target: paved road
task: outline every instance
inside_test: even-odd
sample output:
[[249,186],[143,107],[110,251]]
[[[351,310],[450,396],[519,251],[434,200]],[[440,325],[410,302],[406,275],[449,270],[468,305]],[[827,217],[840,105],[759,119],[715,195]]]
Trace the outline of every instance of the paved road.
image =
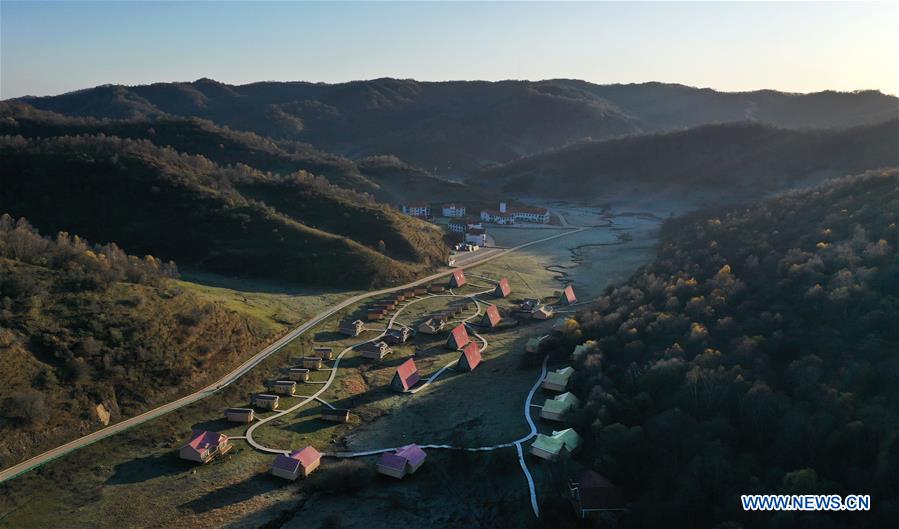
[[[333,314],[363,300],[427,283],[451,274],[453,270],[445,270],[404,285],[373,291],[353,296],[314,316],[265,348],[219,380],[200,390],[136,416],[106,427],[31,458],[21,463],[0,471],[0,483],[14,478],[48,462],[81,448],[159,417],[207,397],[234,382],[290,342]],[[579,228],[506,249],[491,252],[480,259],[467,262],[465,266],[473,266],[485,263],[515,251],[537,244],[583,231],[588,228]]]

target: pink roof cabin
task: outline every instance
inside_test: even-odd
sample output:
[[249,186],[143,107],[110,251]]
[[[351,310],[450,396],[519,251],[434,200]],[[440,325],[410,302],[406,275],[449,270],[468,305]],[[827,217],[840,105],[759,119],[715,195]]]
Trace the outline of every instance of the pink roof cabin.
[[461,371],[473,371],[482,360],[479,347],[475,342],[471,341],[463,348],[456,368]]
[[460,350],[471,341],[471,340],[463,323],[453,328],[447,340],[447,348],[455,350]]
[[500,323],[502,319],[496,306],[492,304],[487,307],[483,320],[483,324],[491,328],[496,327]]
[[577,299],[573,289],[569,284],[563,291],[559,299],[559,303],[563,305],[571,305],[576,303]]
[[420,375],[413,359],[409,358],[398,367],[391,383],[392,388],[396,391],[401,392],[409,391],[416,383],[420,381]]
[[494,296],[502,298],[508,297],[511,293],[511,289],[510,284],[506,277],[501,278],[494,291]]
[[450,278],[449,286],[452,288],[457,288],[462,286],[466,284],[466,280],[463,269],[455,269]]
[[227,436],[217,432],[212,432],[200,430],[194,430],[188,442],[179,451],[179,457],[188,460],[205,463],[217,456],[226,453],[232,446]]
[[425,452],[418,446],[414,444],[411,444],[398,449],[393,453],[387,452],[383,453],[377,465],[377,472],[400,479],[406,475],[415,473],[424,462],[426,458]]
[[311,446],[308,446],[302,449],[294,451],[289,454],[282,454],[277,456],[273,463],[271,471],[273,475],[287,479],[294,480],[301,476],[306,477],[320,466],[321,453]]

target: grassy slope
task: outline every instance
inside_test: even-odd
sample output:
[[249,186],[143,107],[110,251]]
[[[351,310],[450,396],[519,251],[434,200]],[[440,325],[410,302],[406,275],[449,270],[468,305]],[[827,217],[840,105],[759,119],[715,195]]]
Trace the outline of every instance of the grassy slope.
[[[114,240],[134,253],[149,253],[223,274],[345,287],[379,284],[406,278],[443,259],[443,234],[431,225],[403,217],[383,206],[362,201],[356,196],[303,176],[281,179],[246,170],[226,171],[202,158],[182,156],[147,143],[107,138],[90,138],[37,140],[23,143],[10,139],[3,151],[4,164],[0,176],[5,192],[0,198],[0,208],[31,219],[45,231],[67,230],[81,233],[94,240]],[[291,211],[281,212],[251,199],[256,192]],[[378,253],[379,240],[385,240],[387,256]],[[322,229],[303,224],[302,220],[322,225]],[[236,189],[246,189],[250,200]],[[262,192],[279,188],[273,195]],[[349,237],[358,237],[366,246]]]

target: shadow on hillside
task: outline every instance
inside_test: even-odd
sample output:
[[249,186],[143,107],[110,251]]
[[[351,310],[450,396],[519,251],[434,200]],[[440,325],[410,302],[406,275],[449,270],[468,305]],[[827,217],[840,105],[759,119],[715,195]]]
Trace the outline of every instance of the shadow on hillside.
[[106,480],[105,485],[115,485],[139,483],[159,477],[186,472],[195,467],[196,463],[180,459],[172,452],[161,455],[148,456],[135,459],[115,465],[114,473]]
[[188,509],[195,513],[199,514],[240,503],[283,486],[290,485],[289,481],[274,477],[267,473],[255,475],[249,479],[211,491],[202,496],[179,505],[180,508]]
[[199,422],[192,425],[192,430],[201,430],[215,432],[221,432],[232,428],[239,423],[230,422],[223,418],[219,418],[210,420]]

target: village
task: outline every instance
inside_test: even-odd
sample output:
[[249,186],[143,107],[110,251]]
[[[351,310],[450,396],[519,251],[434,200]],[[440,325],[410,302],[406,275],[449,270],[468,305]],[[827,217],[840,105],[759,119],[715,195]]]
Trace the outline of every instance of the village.
[[[526,296],[515,299],[509,277],[466,276],[465,270],[456,268],[446,283],[434,282],[398,292],[360,307],[340,321],[333,343],[316,343],[273,376],[264,389],[249,396],[247,403],[223,410],[226,421],[248,425],[244,435],[231,437],[215,431],[195,430],[178,452],[180,458],[202,464],[224,458],[238,441],[246,441],[257,451],[272,454],[270,475],[292,481],[307,477],[328,462],[322,459],[372,458],[376,473],[397,480],[411,479],[426,463],[430,450],[452,450],[478,453],[502,449],[517,449],[520,467],[525,475],[535,517],[540,513],[531,466],[565,464],[566,469],[573,468],[564,492],[578,517],[625,508],[617,489],[606,478],[576,461],[576,454],[582,442],[581,434],[566,425],[567,417],[579,408],[581,400],[568,389],[575,371],[572,364],[590,345],[579,345],[564,358],[556,358],[551,370],[543,346],[554,336],[564,332],[579,301],[571,284],[549,297]],[[416,440],[399,446],[375,447],[360,451],[349,451],[320,446],[270,446],[253,435],[261,426],[301,410],[309,403],[321,406],[314,420],[351,427],[360,420],[354,408],[334,406],[324,398],[329,387],[337,377],[341,362],[353,359],[375,365],[400,355],[388,384],[378,390],[412,398],[443,376],[492,376],[480,370],[493,332],[534,324],[548,330],[526,341],[525,353],[544,354],[542,371],[525,399],[525,420],[530,426],[530,433],[519,438],[486,446],[456,446]],[[430,357],[436,353],[448,357],[442,351],[455,352],[444,365],[435,364]],[[336,353],[335,344],[348,339],[361,339]],[[542,404],[531,402],[540,397]]]

